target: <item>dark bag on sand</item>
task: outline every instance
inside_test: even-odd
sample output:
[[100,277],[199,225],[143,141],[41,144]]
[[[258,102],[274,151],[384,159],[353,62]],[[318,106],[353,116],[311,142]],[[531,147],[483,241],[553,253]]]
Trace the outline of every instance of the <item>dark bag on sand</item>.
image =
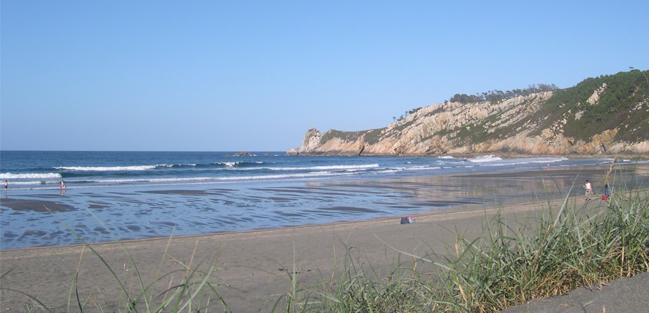
[[607,201],[608,200],[608,196],[605,194],[602,195],[602,200]]
[[400,224],[404,224],[415,223],[415,221],[414,217],[402,217],[401,220]]

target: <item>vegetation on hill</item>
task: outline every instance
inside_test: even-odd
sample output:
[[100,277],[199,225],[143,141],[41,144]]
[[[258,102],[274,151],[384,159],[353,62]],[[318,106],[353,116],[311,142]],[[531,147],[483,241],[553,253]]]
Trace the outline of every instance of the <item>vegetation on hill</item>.
[[[540,119],[549,116],[541,126],[547,125],[553,121],[564,118],[568,121],[564,128],[566,136],[587,140],[592,136],[608,129],[619,128],[616,138],[630,142],[635,142],[649,139],[648,125],[640,125],[649,119],[649,71],[631,70],[631,71],[585,79],[574,87],[558,90],[538,113],[536,117]],[[588,101],[597,90],[601,90],[598,101],[593,104]]]
[[337,138],[347,141],[355,141],[365,134],[365,142],[370,144],[374,144],[378,142],[380,133],[386,128],[380,128],[376,129],[350,132],[334,130],[332,129],[323,134],[320,140],[320,145],[324,144],[330,140]]
[[520,96],[526,96],[535,93],[556,90],[559,88],[554,84],[540,84],[536,85],[532,84],[528,88],[522,89],[516,89],[504,91],[500,90],[494,90],[486,92],[478,93],[474,95],[460,94],[456,94],[450,98],[449,102],[472,103],[486,101],[496,102]]
[[[625,72],[585,79],[573,87],[558,90],[555,84],[544,84],[532,85],[525,89],[517,89],[504,92],[497,90],[474,95],[457,94],[450,99],[451,102],[469,103],[484,101],[498,102],[511,98],[546,91],[553,91],[552,97],[542,104],[540,109],[528,119],[523,119],[504,128],[495,129],[491,127],[505,112],[496,113],[481,121],[459,127],[458,132],[451,135],[465,144],[485,142],[489,140],[506,138],[517,134],[519,129],[531,121],[538,126],[532,135],[540,135],[543,130],[565,120],[562,127],[564,136],[581,140],[588,141],[596,134],[600,134],[606,130],[618,128],[616,139],[631,142],[649,140],[649,86],[649,71],[632,70]],[[523,101],[520,106],[531,106],[530,101]],[[443,130],[436,135],[446,135],[449,131]],[[592,96],[597,91],[597,97]]]

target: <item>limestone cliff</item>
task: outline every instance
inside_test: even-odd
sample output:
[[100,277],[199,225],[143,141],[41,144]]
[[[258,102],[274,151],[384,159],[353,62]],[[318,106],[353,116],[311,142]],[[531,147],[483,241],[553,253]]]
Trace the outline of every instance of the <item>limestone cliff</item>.
[[292,155],[296,155],[310,153],[314,151],[318,146],[320,142],[321,138],[321,133],[315,127],[311,127],[306,133],[301,146],[295,149],[290,150]]
[[314,128],[309,129],[300,147],[286,151],[288,155],[456,155],[491,153],[498,154],[588,155],[617,154],[649,155],[649,79],[645,82],[647,72],[636,71],[586,80],[575,87],[562,90],[537,93],[496,102],[489,101],[470,103],[451,102],[424,107],[403,119],[380,129],[352,132],[330,130],[322,134]]

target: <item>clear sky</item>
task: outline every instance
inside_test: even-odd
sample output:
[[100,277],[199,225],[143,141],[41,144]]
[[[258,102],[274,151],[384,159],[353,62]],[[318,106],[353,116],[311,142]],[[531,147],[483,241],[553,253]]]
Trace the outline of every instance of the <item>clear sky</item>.
[[331,128],[350,131],[384,127],[407,110],[442,102],[455,94],[522,88],[538,83],[555,84],[561,88],[570,87],[586,78],[629,70],[630,66],[644,70],[649,69],[649,1],[178,1],[1,1],[1,150],[129,150],[152,151],[280,151],[299,146],[307,129],[314,126],[323,132]]

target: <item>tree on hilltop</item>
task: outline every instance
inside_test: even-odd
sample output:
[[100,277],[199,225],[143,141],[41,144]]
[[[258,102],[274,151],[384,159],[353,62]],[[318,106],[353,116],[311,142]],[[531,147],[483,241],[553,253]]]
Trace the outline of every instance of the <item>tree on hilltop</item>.
[[533,84],[528,86],[528,88],[522,89],[515,89],[506,91],[498,90],[492,90],[487,92],[477,93],[475,95],[457,94],[450,98],[450,102],[471,103],[483,101],[487,101],[496,102],[520,96],[525,96],[539,92],[555,90],[559,88],[554,84],[539,84],[537,85]]

